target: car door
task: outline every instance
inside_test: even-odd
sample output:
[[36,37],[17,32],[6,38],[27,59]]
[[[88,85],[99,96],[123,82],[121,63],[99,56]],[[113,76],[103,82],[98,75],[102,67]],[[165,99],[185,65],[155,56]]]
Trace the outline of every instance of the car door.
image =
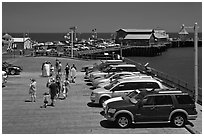
[[130,92],[134,91],[133,86],[132,88],[133,84],[134,83],[128,82],[124,82],[126,83],[121,83],[117,85],[110,90],[112,93],[112,97],[116,97],[126,95]]
[[135,121],[138,122],[149,122],[156,121],[156,117],[155,119],[157,113],[154,103],[155,97],[153,96],[146,96],[141,103],[142,103],[141,106],[138,107],[138,109],[135,114]]
[[172,111],[174,108],[172,99],[170,95],[162,95],[158,96],[155,96],[155,108],[157,112],[157,113],[155,117],[156,120],[161,121],[168,121],[169,116]]

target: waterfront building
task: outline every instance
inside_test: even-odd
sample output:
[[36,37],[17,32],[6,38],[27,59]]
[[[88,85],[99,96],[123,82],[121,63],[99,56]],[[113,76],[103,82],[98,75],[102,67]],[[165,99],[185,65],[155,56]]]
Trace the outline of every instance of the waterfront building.
[[165,44],[168,40],[169,38],[168,34],[166,34],[165,30],[161,29],[118,29],[120,30],[116,31],[116,40],[115,38],[116,43],[123,43],[123,45],[136,46],[149,46],[161,44]]
[[12,38],[12,44],[16,46],[17,49],[32,49],[33,42],[32,41],[29,37],[25,37],[27,38]]

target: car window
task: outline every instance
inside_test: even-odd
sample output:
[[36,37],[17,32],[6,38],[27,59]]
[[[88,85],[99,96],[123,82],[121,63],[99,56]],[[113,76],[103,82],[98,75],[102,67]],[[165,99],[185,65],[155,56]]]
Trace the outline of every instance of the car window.
[[113,67],[107,66],[109,67],[106,67],[103,71],[103,72],[107,72]]
[[105,72],[116,72],[117,71],[115,67],[113,67],[107,71]]
[[175,96],[179,104],[194,104],[194,102],[189,95],[177,95]]
[[172,96],[167,95],[164,95],[160,96],[155,96],[155,105],[172,105],[173,103],[171,97]]
[[134,83],[129,82],[118,84],[115,88],[114,87],[112,91],[120,91],[129,90],[133,90],[133,87]]
[[138,88],[151,88],[158,89],[161,87],[157,84],[159,83],[153,82],[141,82],[139,83],[138,84]]
[[145,98],[144,97],[143,104],[144,105],[154,105],[154,96],[149,96]]
[[116,79],[120,76],[118,74],[113,76],[112,75],[112,79]]
[[138,71],[136,67],[130,67],[126,70],[132,72],[137,72]]
[[120,82],[116,80],[115,80],[108,85],[104,87],[106,90],[109,90],[118,83]]

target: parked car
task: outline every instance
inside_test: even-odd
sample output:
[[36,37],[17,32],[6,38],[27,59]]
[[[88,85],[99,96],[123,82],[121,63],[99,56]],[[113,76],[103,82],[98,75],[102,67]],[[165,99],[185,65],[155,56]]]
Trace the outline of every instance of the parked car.
[[105,101],[111,98],[115,97],[122,96],[131,92],[137,89],[145,89],[143,88],[152,89],[162,89],[163,87],[163,85],[158,81],[154,79],[150,79],[134,78],[135,79],[125,80],[118,80],[103,88],[98,88],[93,90],[90,97],[90,101],[91,99],[92,103],[94,103],[102,105],[104,101]]
[[8,76],[6,71],[2,71],[2,87],[4,87],[7,82],[7,80]]
[[3,62],[2,65],[2,70],[7,72],[8,75],[19,75],[22,70],[23,70],[21,66],[17,66],[9,63],[7,62]]
[[124,64],[126,63],[122,61],[124,60],[101,60],[100,63],[97,64],[97,63],[92,66],[86,66],[82,67],[82,70],[86,71],[87,69],[87,74],[85,78],[88,78],[89,79],[91,73],[94,72],[98,71],[102,71],[109,66],[112,65]]
[[[160,90],[150,89],[136,89],[138,90],[134,90],[134,91],[129,93],[126,95],[119,97],[109,98],[111,99],[106,100],[103,104],[103,109],[104,111],[102,112],[105,112],[106,107],[107,109],[107,104],[115,101],[119,101],[127,99],[132,99],[130,98],[134,99],[138,99],[143,97],[148,93],[152,93],[152,91],[158,91]],[[169,91],[176,90],[176,88],[163,88],[165,89],[161,89],[161,91]]]
[[186,124],[187,120],[195,120],[197,117],[197,113],[195,103],[190,96],[186,93],[178,90],[179,91],[154,91],[150,94],[144,95],[146,96],[139,98],[141,99],[136,99],[132,98],[120,101],[116,101],[108,103],[105,110],[104,115],[105,118],[111,121],[114,121],[118,126],[122,128],[126,128],[128,127],[133,123],[163,123],[167,122],[170,123],[170,122],[176,127],[182,127]]
[[113,83],[118,82],[118,80],[127,80],[136,79],[134,78],[139,79],[154,79],[150,76],[149,76],[142,74],[137,74],[133,75],[127,75],[121,76],[116,79],[112,80],[113,81],[100,83],[95,87],[98,88],[102,88],[106,86],[108,86]]
[[92,82],[93,87],[97,87],[98,84],[106,82],[110,82],[114,80],[122,77],[123,76],[135,76],[140,74],[141,73],[136,74],[132,72],[120,72],[116,73],[110,73],[112,74],[105,75],[101,77],[95,78]]
[[107,104],[111,102],[124,100],[125,99],[129,99],[133,97],[134,97],[140,93],[140,91],[141,90],[137,89],[131,92],[126,95],[118,97],[111,98],[105,101],[104,102],[102,106],[103,106],[103,107],[104,113],[106,108],[107,108]]
[[91,74],[90,75],[89,80],[92,81],[96,78],[98,77],[102,77],[102,76],[116,72],[120,72],[124,71],[131,72],[135,73],[134,72],[138,73],[139,72],[135,65],[129,64],[121,64],[117,65],[111,65],[102,71],[94,72]]

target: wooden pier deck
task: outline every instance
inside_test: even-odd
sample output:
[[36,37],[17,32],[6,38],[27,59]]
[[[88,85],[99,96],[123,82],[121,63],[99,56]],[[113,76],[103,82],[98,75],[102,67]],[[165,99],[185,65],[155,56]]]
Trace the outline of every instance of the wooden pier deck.
[[[122,49],[122,54],[124,57],[129,56],[154,56],[161,55],[161,53],[167,50],[167,46],[165,45],[156,45],[152,46],[123,46]],[[115,47],[113,48],[97,49],[92,50],[78,51],[77,54],[78,57],[81,58],[97,59],[103,56],[103,57],[111,57],[113,51],[116,54],[120,54],[120,47]],[[104,56],[104,55],[104,53],[108,53],[110,55]]]

